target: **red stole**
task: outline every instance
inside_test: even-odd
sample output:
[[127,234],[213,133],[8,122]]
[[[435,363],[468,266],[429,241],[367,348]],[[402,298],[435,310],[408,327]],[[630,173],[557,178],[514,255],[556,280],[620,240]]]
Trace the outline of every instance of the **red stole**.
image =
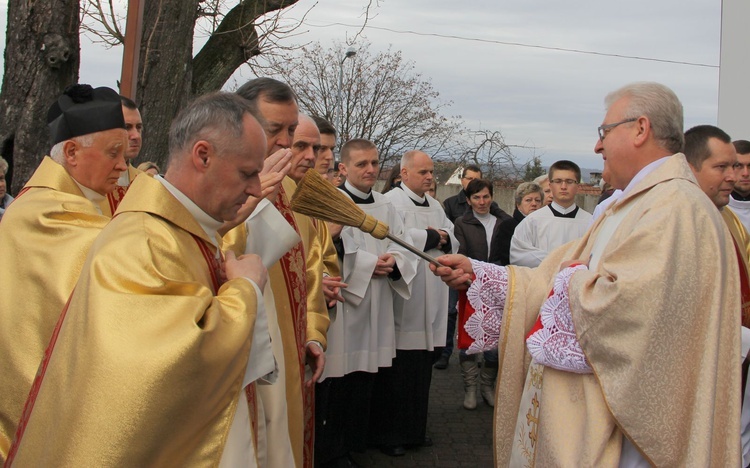
[[128,187],[124,187],[117,185],[113,192],[107,194],[106,198],[110,211],[113,215],[125,195],[127,191]]
[[[303,450],[303,465],[311,468],[313,459],[314,409],[314,397],[313,388],[309,388],[304,385],[305,375],[307,324],[307,300],[306,260],[303,243],[299,242],[279,260],[285,280],[286,289],[291,306],[291,310],[295,333],[295,342],[297,348],[303,406],[304,445]],[[300,231],[282,185],[273,204],[299,236]]]

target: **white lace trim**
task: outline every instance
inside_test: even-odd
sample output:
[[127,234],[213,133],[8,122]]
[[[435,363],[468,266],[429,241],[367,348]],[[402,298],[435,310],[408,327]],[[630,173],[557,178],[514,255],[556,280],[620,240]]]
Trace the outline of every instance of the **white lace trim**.
[[570,279],[576,271],[588,269],[585,265],[577,265],[566,268],[556,275],[552,292],[540,309],[540,316],[542,328],[534,333],[526,341],[527,347],[534,360],[543,365],[557,369],[582,374],[593,372],[577,339],[570,309],[568,292]]
[[471,260],[472,265],[476,278],[467,291],[468,302],[475,311],[468,319],[463,328],[474,341],[467,350],[467,354],[474,354],[484,351],[492,350],[497,348],[508,289],[508,277],[506,268],[497,265]]

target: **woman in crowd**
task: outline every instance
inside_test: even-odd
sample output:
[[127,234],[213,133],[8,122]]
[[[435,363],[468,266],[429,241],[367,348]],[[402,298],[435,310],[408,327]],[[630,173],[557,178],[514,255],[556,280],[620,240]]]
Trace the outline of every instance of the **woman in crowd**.
[[384,194],[391,190],[395,187],[399,186],[401,182],[401,171],[400,164],[395,164],[392,168],[389,173],[388,178],[383,188],[382,193]]
[[[454,233],[460,245],[458,252],[471,258],[486,262],[498,263],[500,258],[500,230],[501,220],[490,213],[493,194],[493,186],[491,182],[481,179],[475,179],[468,184],[465,190],[466,197],[471,209],[455,221]],[[494,383],[496,379],[498,368],[498,355],[496,350],[483,352],[484,362],[480,371],[475,355],[467,355],[464,350],[460,350],[459,359],[465,392],[463,406],[467,409],[475,409],[477,404],[477,379],[480,383],[480,393],[484,401],[490,406],[494,406]]]
[[500,226],[499,231],[499,265],[507,265],[510,263],[509,256],[511,240],[514,232],[519,223],[530,213],[542,207],[545,195],[541,186],[533,182],[523,182],[517,188],[515,194],[516,209],[514,211],[512,219],[505,220]]

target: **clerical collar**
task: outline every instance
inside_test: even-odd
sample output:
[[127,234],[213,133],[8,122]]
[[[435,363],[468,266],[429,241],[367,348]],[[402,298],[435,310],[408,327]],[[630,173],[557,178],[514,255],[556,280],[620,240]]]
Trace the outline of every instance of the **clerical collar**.
[[552,205],[562,208],[554,202],[547,206],[552,213],[554,217],[561,218],[569,218],[573,219],[576,218],[579,209],[577,205],[572,205],[573,210],[570,210],[566,213],[559,211]]
[[399,186],[417,206],[429,206],[427,199],[425,196],[420,197],[412,191],[403,183]]
[[373,198],[371,191],[368,193],[363,192],[359,190],[349,183],[348,179],[344,183],[342,188],[351,195],[352,195],[362,200],[367,200]]
[[734,200],[739,201],[750,201],[750,194],[746,195],[747,196],[742,195],[736,191],[731,192],[731,196]]
[[640,170],[634,177],[623,191],[620,198],[625,196],[641,181],[648,175],[659,167],[668,160],[672,156],[666,156],[655,161],[649,164]]
[[71,177],[77,185],[83,194],[85,198],[89,200],[94,206],[100,214],[102,214],[101,209],[99,205],[106,197],[91,189],[82,185],[78,181]]
[[556,212],[562,214],[562,215],[566,215],[574,211],[578,208],[576,204],[574,203],[569,206],[570,207],[565,208],[558,204],[554,201],[552,201],[548,206]]
[[200,225],[214,245],[218,247],[218,230],[222,227],[223,222],[215,220],[183,193],[160,175],[153,176],[154,178],[163,184],[166,189],[181,203],[196,220]]

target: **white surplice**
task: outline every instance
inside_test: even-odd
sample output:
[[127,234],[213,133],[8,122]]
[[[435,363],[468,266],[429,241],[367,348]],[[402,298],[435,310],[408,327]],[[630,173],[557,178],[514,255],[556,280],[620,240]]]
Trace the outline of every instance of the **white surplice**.
[[[445,345],[447,331],[448,287],[430,271],[428,262],[420,258],[417,265],[417,273],[413,281],[411,296],[407,301],[396,295],[394,302],[394,313],[396,333],[396,348],[403,350],[432,350]],[[430,227],[447,232],[450,238],[451,246],[450,253],[456,253],[459,246],[453,232],[453,226],[438,201],[428,195],[419,198],[402,183],[402,187],[389,191],[385,196],[392,202],[403,222],[406,233],[412,240],[412,245],[423,252],[427,239],[426,229]],[[437,249],[432,249],[425,253],[435,258],[445,253]],[[418,201],[427,200],[429,206],[416,206],[413,200]]]
[[[355,371],[377,372],[379,367],[390,367],[396,347],[393,306],[394,295],[407,300],[410,296],[410,285],[416,274],[416,257],[405,249],[389,239],[380,240],[356,228],[344,227],[340,235],[344,250],[342,265],[342,280],[349,286],[340,291],[346,302],[337,304],[336,313],[332,318],[327,337],[326,363],[323,378],[340,377]],[[374,203],[357,204],[364,212],[388,224],[390,234],[410,243],[411,239],[404,232],[402,222],[391,202],[383,195],[373,191]],[[386,253],[393,255],[402,278],[395,281],[385,276],[372,277],[379,256]],[[361,193],[352,187],[347,187],[357,196],[367,199],[368,194]]]

